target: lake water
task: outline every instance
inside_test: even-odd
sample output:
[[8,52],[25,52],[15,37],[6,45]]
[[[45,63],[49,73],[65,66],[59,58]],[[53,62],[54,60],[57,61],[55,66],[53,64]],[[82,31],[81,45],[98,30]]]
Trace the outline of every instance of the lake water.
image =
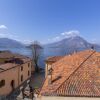
[[26,48],[0,48],[0,50],[9,50],[14,53],[18,53],[24,55],[31,57],[32,57],[32,54],[30,49]]
[[[0,50],[8,50],[14,53],[18,53],[32,58],[32,54],[31,49],[25,48],[0,48]],[[43,54],[45,53],[42,53],[39,60],[39,66],[43,68],[45,65],[44,63],[45,59],[44,55]]]
[[[46,49],[43,49],[43,51],[40,57],[39,62],[40,67],[44,67],[45,65],[45,59],[49,56],[53,56],[62,55],[61,51],[57,49],[48,48],[44,48]],[[0,48],[0,50],[9,50],[14,53],[17,53],[31,57],[32,57],[32,54],[31,49],[27,48]]]
[[[48,48],[44,48],[39,60],[39,66],[43,68],[44,68],[45,64],[45,59],[49,56],[56,56],[59,55],[57,56],[61,55],[65,55],[63,51],[61,51],[61,49],[54,48],[56,49]],[[9,50],[14,53],[17,53],[28,56],[28,57],[32,57],[32,54],[31,49],[27,48],[0,48],[0,50]],[[96,50],[100,52],[100,48],[98,49]]]

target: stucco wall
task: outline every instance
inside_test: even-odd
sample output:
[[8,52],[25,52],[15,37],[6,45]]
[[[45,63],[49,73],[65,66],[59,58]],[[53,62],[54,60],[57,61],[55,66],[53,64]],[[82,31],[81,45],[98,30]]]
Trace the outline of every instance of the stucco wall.
[[[11,82],[13,79],[15,82],[15,88],[16,88],[29,78],[31,75],[31,62],[32,61],[28,62],[24,64],[23,64],[11,69],[0,73],[0,81],[3,80],[5,80],[5,86],[1,87],[0,90],[0,95],[7,95],[12,91]],[[23,81],[21,81],[21,75],[23,75]],[[21,66],[23,66],[23,71],[21,71]],[[30,63],[30,65],[28,68],[28,63]],[[30,74],[28,77],[28,70]]]
[[12,91],[11,82],[13,79],[15,82],[15,89],[18,85],[18,67],[14,68],[3,72],[1,73],[0,74],[0,80],[3,80],[1,79],[5,80],[5,86],[1,87],[0,90],[0,95],[4,95],[5,94],[6,95],[10,93]]
[[[20,78],[19,79],[19,84],[21,84],[31,76],[31,62],[30,62],[20,65],[23,66],[23,71],[21,71],[21,66],[20,69],[20,73],[19,71],[20,76],[19,74]],[[21,81],[21,75],[23,75],[23,81]],[[30,63],[30,66],[28,68],[28,63]],[[28,70],[30,73],[29,77],[28,75]]]
[[48,70],[51,68],[52,64],[52,62],[49,62],[45,64],[45,78],[46,78],[48,74]]

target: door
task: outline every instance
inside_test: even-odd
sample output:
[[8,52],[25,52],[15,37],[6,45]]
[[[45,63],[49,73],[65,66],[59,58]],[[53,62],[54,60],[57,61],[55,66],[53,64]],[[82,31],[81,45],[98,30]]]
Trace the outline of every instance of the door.
[[16,89],[15,88],[15,81],[13,80],[12,79],[11,84],[12,90]]

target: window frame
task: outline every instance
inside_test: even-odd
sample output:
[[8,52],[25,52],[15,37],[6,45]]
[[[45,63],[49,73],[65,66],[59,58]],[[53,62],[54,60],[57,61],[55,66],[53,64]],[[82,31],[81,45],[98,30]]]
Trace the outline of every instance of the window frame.
[[28,64],[28,69],[30,66],[30,61]]
[[23,66],[21,66],[21,71],[23,71]]
[[23,82],[23,75],[21,75],[21,82]]
[[0,87],[1,89],[4,85],[5,87],[5,80],[3,78],[0,82]]
[[30,76],[30,71],[28,69],[28,76]]

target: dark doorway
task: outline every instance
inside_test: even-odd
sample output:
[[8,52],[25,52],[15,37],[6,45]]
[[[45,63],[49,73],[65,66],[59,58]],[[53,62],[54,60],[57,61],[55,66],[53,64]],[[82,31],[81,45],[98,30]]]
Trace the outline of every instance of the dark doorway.
[[13,80],[12,79],[11,84],[12,90],[16,89],[15,88],[15,81]]

